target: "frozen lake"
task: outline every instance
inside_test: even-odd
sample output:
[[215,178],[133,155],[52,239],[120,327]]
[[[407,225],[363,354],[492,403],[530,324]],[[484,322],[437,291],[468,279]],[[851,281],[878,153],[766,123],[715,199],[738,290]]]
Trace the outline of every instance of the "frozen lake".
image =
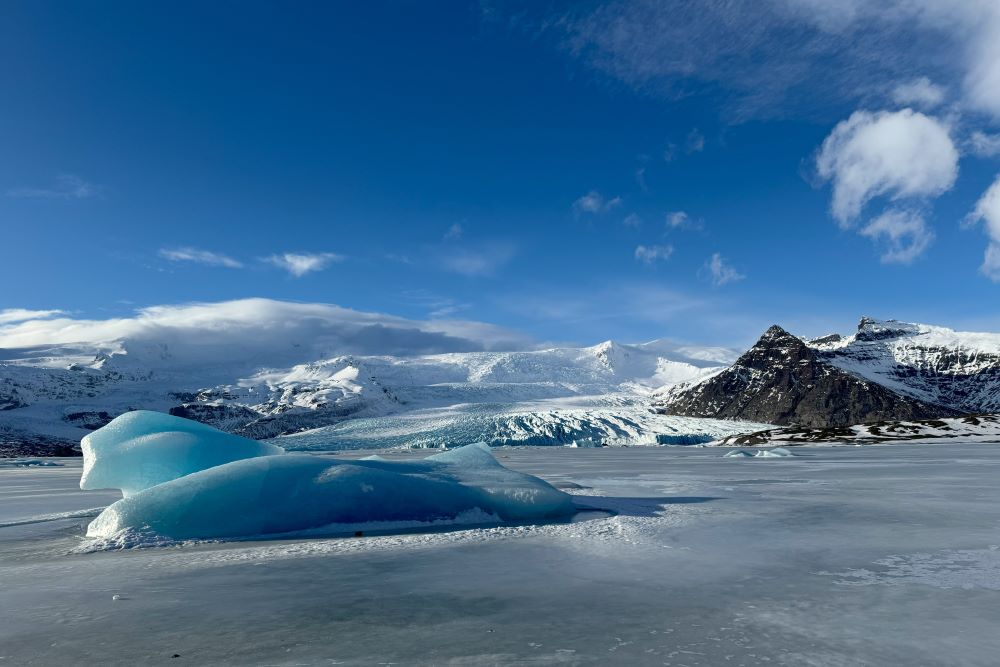
[[[725,459],[723,449],[677,447],[581,449],[547,447],[493,450],[507,466],[542,477],[578,495],[578,504],[617,512],[616,516],[565,524],[392,536],[198,545],[80,553],[88,511],[114,501],[118,494],[78,490],[79,460],[57,468],[0,468],[0,664],[358,664],[901,665],[996,665],[1000,647],[1000,447],[985,444],[897,445],[800,449],[793,458]],[[66,512],[81,516],[58,519],[50,515]],[[420,455],[390,452],[388,459]]]

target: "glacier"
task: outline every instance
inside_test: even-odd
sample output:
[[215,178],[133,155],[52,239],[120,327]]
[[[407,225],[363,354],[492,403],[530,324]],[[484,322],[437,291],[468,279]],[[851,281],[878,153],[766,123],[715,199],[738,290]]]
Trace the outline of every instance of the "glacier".
[[570,496],[538,478],[508,469],[494,459],[487,445],[480,443],[441,453],[419,461],[388,461],[376,456],[354,461],[301,454],[285,454],[281,448],[240,438],[188,420],[150,412],[132,412],[85,438],[84,468],[80,485],[82,489],[120,488],[125,496],[105,509],[88,527],[88,538],[112,538],[123,533],[146,533],[175,540],[268,537],[311,531],[332,534],[363,530],[395,530],[458,524],[488,524],[537,522],[572,516],[576,511]]

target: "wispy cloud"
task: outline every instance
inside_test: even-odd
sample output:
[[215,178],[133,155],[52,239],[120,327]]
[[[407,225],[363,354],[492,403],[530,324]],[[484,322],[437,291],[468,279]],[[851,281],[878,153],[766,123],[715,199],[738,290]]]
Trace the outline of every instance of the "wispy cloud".
[[[557,16],[536,14],[535,27],[555,35],[566,51],[589,66],[644,93],[675,99],[710,88],[722,92],[727,115],[737,120],[807,114],[824,114],[843,105],[889,101],[899,85],[926,79],[957,82],[965,105],[1000,117],[1000,6],[994,0],[886,0],[882,2],[803,0],[700,0],[615,0],[573,8]],[[935,91],[928,86],[900,93],[915,92],[930,100]]]
[[706,263],[704,267],[710,281],[716,286],[722,286],[734,282],[743,280],[746,276],[737,271],[735,268],[728,264],[724,258],[718,253],[714,253]]
[[666,214],[665,219],[665,224],[668,230],[676,230],[680,229],[689,230],[696,230],[702,228],[702,221],[693,219],[686,211],[674,211]]
[[446,232],[442,238],[446,241],[450,241],[460,239],[464,233],[464,229],[462,225],[458,223],[453,223]]
[[635,259],[644,263],[649,264],[669,259],[675,249],[670,245],[651,245],[653,246],[638,245],[635,249],[634,253]]
[[989,241],[980,270],[986,276],[994,282],[1000,282],[1000,175],[987,190],[978,201],[974,209],[966,219],[967,223],[983,222]]
[[686,141],[686,149],[689,154],[704,151],[705,139],[703,134],[695,127],[688,135]]
[[468,247],[449,247],[446,252],[442,251],[438,255],[439,265],[448,271],[471,277],[479,277],[492,276],[503,266],[513,259],[516,253],[515,245],[505,242],[488,242]]
[[636,228],[640,227],[642,223],[641,217],[635,213],[630,213],[623,219],[622,224],[627,227]]
[[910,264],[926,250],[933,240],[934,234],[928,227],[922,215],[919,211],[891,209],[877,217],[862,228],[859,233],[882,244],[883,250],[881,261],[888,264]]
[[312,253],[286,252],[269,256],[264,261],[284,270],[296,278],[304,276],[308,273],[323,270],[333,263],[343,261],[345,256],[332,252]]
[[26,321],[46,319],[58,315],[64,314],[63,310],[32,310],[20,308],[9,308],[5,309],[0,309],[0,325]]
[[992,157],[1000,155],[1000,134],[988,134],[981,131],[976,131],[971,134],[967,143],[970,151],[975,155],[982,157]]
[[620,197],[614,197],[610,199],[606,199],[600,192],[593,190],[575,200],[572,207],[575,214],[597,214],[609,211],[621,205],[622,201]]
[[58,175],[54,184],[48,187],[18,187],[7,190],[5,196],[13,198],[38,199],[82,199],[91,198],[100,194],[101,188],[85,181],[76,175],[67,174]]
[[158,254],[165,259],[175,262],[190,262],[204,265],[238,269],[243,267],[242,262],[223,254],[201,249],[189,247],[181,247],[179,248],[161,249]]
[[458,301],[450,297],[440,295],[425,289],[403,291],[402,295],[405,300],[426,310],[428,318],[434,320],[448,318],[471,308],[471,304]]
[[898,104],[904,106],[913,105],[925,109],[932,109],[942,104],[946,97],[945,89],[935,84],[927,77],[922,77],[896,85],[892,92],[892,100]]

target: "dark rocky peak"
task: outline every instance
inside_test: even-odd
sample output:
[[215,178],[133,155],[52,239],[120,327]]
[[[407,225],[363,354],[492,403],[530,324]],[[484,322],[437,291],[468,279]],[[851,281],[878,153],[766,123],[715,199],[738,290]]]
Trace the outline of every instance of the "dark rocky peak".
[[819,346],[834,343],[841,342],[844,338],[841,334],[834,333],[809,340],[809,345]]
[[754,346],[737,360],[736,365],[763,370],[770,368],[777,364],[786,364],[804,360],[813,360],[815,355],[801,339],[791,334],[778,325],[773,325],[767,329]]
[[855,338],[856,341],[864,341],[871,342],[896,338],[916,333],[920,330],[916,325],[895,320],[880,320],[866,316],[861,318]]

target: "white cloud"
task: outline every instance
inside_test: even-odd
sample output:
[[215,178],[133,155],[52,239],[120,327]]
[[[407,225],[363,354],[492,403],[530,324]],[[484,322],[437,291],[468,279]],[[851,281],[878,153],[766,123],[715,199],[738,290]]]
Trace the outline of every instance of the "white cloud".
[[816,162],[819,176],[833,183],[832,214],[842,227],[849,228],[860,214],[865,204],[874,197],[885,195],[894,200],[935,197],[952,188],[958,173],[958,153],[950,137],[948,127],[935,118],[907,109],[895,112],[878,112],[858,111],[837,125],[823,143]]
[[288,252],[265,257],[265,261],[286,271],[295,277],[300,277],[310,272],[322,270],[332,263],[342,261],[346,258],[339,254],[327,252],[321,253],[303,253]]
[[726,284],[743,280],[746,276],[740,273],[725,261],[723,257],[718,253],[714,253],[705,265],[710,281],[717,286],[722,286]]
[[641,217],[634,213],[631,213],[623,219],[622,224],[626,226],[626,227],[637,228],[641,226]]
[[205,250],[188,247],[180,247],[182,248],[162,249],[159,252],[160,256],[168,260],[178,262],[191,262],[211,266],[219,266],[229,268],[243,268],[242,263],[226,255]]
[[943,87],[934,84],[928,77],[922,77],[896,85],[892,92],[892,100],[902,106],[914,106],[925,109],[932,109],[940,105],[945,99],[946,93]]
[[701,132],[695,127],[689,134],[686,141],[686,149],[688,153],[700,152],[704,150],[705,143],[705,139]]
[[539,15],[531,28],[556,32],[568,53],[594,68],[645,93],[676,99],[704,90],[706,85],[724,92],[725,111],[739,120],[803,114],[825,114],[848,103],[855,106],[884,102],[897,86],[921,77],[958,83],[963,104],[1000,119],[1000,4],[994,0],[744,0],[613,0],[567,10],[562,16]]
[[968,142],[968,148],[974,154],[980,157],[992,157],[1000,155],[1000,134],[987,134],[981,131],[975,131],[970,136]]
[[464,229],[462,225],[458,223],[452,224],[444,235],[443,239],[447,241],[452,240],[456,240],[462,237],[464,233]]
[[622,202],[621,197],[615,197],[611,199],[607,199],[595,189],[578,198],[573,204],[573,209],[575,213],[597,214],[607,212],[619,206]]
[[45,188],[29,187],[20,187],[11,189],[6,192],[6,196],[14,198],[45,199],[84,199],[97,196],[100,192],[101,188],[85,181],[76,175],[68,174],[57,175],[56,182],[50,187]]
[[26,321],[29,320],[49,318],[58,315],[64,314],[63,310],[32,310],[20,308],[8,308],[6,309],[0,309],[0,325]]
[[644,166],[641,166],[636,169],[635,174],[636,180],[642,192],[648,192],[648,186],[645,177],[645,172],[646,170]]
[[221,302],[155,306],[138,310],[134,316],[106,319],[77,319],[66,317],[31,320],[0,326],[0,348],[8,351],[39,346],[69,344],[109,351],[127,351],[118,363],[167,364],[171,369],[188,368],[202,376],[224,366],[230,379],[235,365],[244,364],[248,373],[260,367],[280,367],[348,354],[391,354],[406,355],[492,349],[522,349],[534,346],[524,335],[481,322],[457,320],[412,320],[385,314],[359,311],[321,303],[296,303],[255,298]]
[[643,262],[647,264],[651,264],[655,262],[669,259],[674,250],[672,246],[668,245],[658,245],[648,246],[640,245],[635,248],[634,254],[635,259]]
[[923,217],[919,212],[893,209],[885,212],[864,226],[858,233],[881,243],[884,249],[881,258],[882,263],[910,264],[923,253],[933,240],[934,234],[927,226]]
[[492,276],[504,265],[514,258],[515,249],[512,244],[504,242],[489,242],[470,247],[458,248],[452,246],[438,254],[438,262],[441,267],[448,271],[471,277]]
[[969,223],[984,222],[989,242],[980,271],[994,282],[1000,282],[1000,175],[981,197],[967,219]]

